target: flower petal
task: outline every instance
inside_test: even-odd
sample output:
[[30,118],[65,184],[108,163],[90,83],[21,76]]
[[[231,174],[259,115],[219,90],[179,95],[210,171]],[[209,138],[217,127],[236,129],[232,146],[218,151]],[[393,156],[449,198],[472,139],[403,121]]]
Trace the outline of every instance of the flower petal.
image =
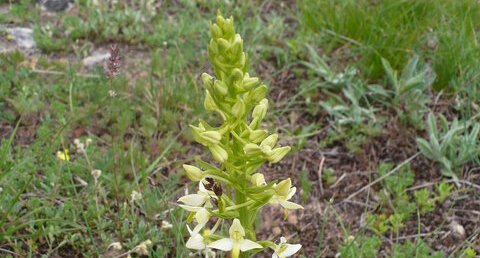
[[242,239],[240,243],[240,250],[243,252],[250,250],[260,248],[264,248],[261,245],[253,241],[246,239]]
[[203,205],[206,201],[208,199],[204,196],[199,194],[191,194],[182,197],[178,199],[178,201],[190,206],[195,206],[199,207]]
[[205,187],[202,181],[200,181],[199,184],[199,192],[206,193],[208,194],[208,192]]
[[300,205],[292,202],[281,200],[279,202],[281,206],[285,208],[286,209],[292,210],[297,209],[302,209],[304,208]]
[[232,250],[233,246],[233,242],[231,239],[227,238],[225,238],[215,241],[208,245],[208,247],[224,251],[228,251]]
[[209,221],[210,217],[210,214],[208,210],[204,208],[200,208],[195,215],[195,218],[199,225],[200,224],[204,225]]
[[200,230],[202,230],[202,228],[206,225],[202,224],[198,224],[193,230],[194,235],[195,234],[199,234]]
[[[230,237],[234,236],[236,232],[239,233],[243,238],[245,235],[245,231],[240,222],[238,219],[234,219],[234,220],[229,230]],[[239,240],[238,238],[237,240]]]
[[302,245],[300,244],[283,244],[287,246],[285,250],[281,253],[284,257],[288,257],[291,256],[296,253],[301,249]]
[[184,205],[180,204],[179,206],[184,209],[191,212],[196,212],[201,209],[203,208],[199,207],[195,207],[187,205]]
[[287,200],[291,199],[296,192],[296,187],[292,187],[289,191],[288,196],[287,194],[286,200]]
[[203,237],[199,234],[198,233],[194,233],[188,240],[186,244],[186,246],[188,249],[201,250],[205,249],[206,245],[205,245]]

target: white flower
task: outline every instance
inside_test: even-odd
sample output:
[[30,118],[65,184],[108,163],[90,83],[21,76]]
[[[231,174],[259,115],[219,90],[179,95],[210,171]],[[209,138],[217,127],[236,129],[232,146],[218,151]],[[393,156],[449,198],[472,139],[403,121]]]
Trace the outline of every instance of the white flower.
[[169,229],[173,228],[173,225],[167,221],[163,220],[162,223],[161,228],[164,229]]
[[213,192],[206,190],[202,182],[200,180],[199,185],[199,191],[195,194],[190,194],[182,197],[178,199],[178,202],[183,202],[179,206],[188,211],[192,212],[196,212],[200,210],[202,207],[211,208],[213,207],[210,202],[210,200],[211,196],[215,198],[215,194]]
[[114,242],[110,244],[107,248],[107,250],[113,249],[114,250],[118,250],[116,251],[122,250],[122,246],[120,242]]
[[293,255],[299,251],[301,249],[302,245],[298,244],[287,244],[287,242],[286,238],[282,237],[281,236],[280,243],[280,244],[275,246],[274,253],[271,258],[284,258],[289,257]]
[[204,236],[208,236],[210,234],[210,230],[206,229],[205,231],[204,229],[203,235],[191,230],[189,226],[187,224],[187,228],[190,234],[190,237],[187,242],[186,244],[186,248],[196,250],[203,251],[206,258],[210,257],[214,258],[216,255],[208,246],[205,240]]
[[95,169],[91,171],[91,174],[94,179],[94,183],[97,184],[99,176],[100,177],[102,173],[102,171],[101,170]]
[[147,255],[149,254],[148,247],[153,243],[149,240],[146,240],[135,247],[135,248],[131,251],[140,255]]
[[302,206],[292,202],[288,201],[288,200],[292,198],[296,191],[296,187],[291,187],[291,182],[290,178],[280,182],[278,185],[274,185],[275,190],[275,194],[274,194],[269,202],[269,203],[274,204],[279,204],[286,209],[291,209],[289,210],[298,209],[303,209],[303,207]]
[[143,197],[144,196],[140,193],[134,190],[133,192],[132,190],[131,197],[131,202],[133,203],[137,201],[142,199]]
[[199,190],[196,194],[192,194],[181,197],[178,201],[184,203],[179,205],[179,206],[188,211],[196,213],[194,217],[198,225],[194,228],[194,232],[199,232],[208,222],[210,218],[210,214],[207,208],[213,208],[209,198],[217,198],[213,192],[206,189],[201,181],[199,183]]
[[74,138],[74,143],[78,152],[83,152],[85,148],[84,142],[83,144],[80,140],[81,139],[76,138],[75,140]]
[[190,234],[190,238],[188,240],[186,244],[186,246],[188,249],[199,250],[203,250],[207,248],[207,244],[205,241],[204,237],[199,233],[191,230],[189,226],[187,224],[187,228]]
[[232,258],[238,258],[241,250],[243,252],[259,248],[263,248],[261,245],[253,241],[244,238],[245,234],[245,231],[238,219],[234,219],[234,220],[229,230],[230,237],[221,239],[214,242],[208,245],[208,247],[224,251],[231,251]]

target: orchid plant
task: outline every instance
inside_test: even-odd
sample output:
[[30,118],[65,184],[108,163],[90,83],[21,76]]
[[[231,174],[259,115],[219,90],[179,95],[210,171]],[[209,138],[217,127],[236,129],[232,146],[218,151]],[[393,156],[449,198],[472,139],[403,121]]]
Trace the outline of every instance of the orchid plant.
[[[208,47],[208,53],[216,76],[203,73],[202,78],[206,92],[204,106],[207,111],[217,113],[224,122],[217,127],[201,120],[197,126],[191,125],[195,141],[209,149],[215,162],[209,163],[199,159],[196,165],[183,165],[187,175],[192,181],[198,182],[199,192],[181,197],[178,201],[181,207],[190,213],[186,223],[194,223],[193,231],[187,224],[190,235],[186,247],[208,257],[212,257],[214,250],[229,251],[232,258],[247,257],[266,249],[273,250],[272,257],[290,257],[301,249],[301,244],[288,244],[286,238],[282,237],[278,243],[257,240],[254,226],[257,214],[264,205],[281,205],[285,210],[285,216],[291,209],[302,209],[302,206],[290,201],[296,190],[289,178],[278,183],[272,182],[267,183],[263,174],[257,172],[265,162],[278,163],[290,150],[289,146],[277,146],[278,134],[270,134],[260,127],[268,109],[268,101],[265,97],[267,88],[257,77],[251,77],[248,73],[247,56],[243,49],[243,39],[235,32],[233,18],[225,18],[219,12],[215,23],[210,26],[212,38]],[[225,223],[229,229],[228,236],[222,236],[220,230]],[[214,223],[213,228],[208,228],[210,222]]]

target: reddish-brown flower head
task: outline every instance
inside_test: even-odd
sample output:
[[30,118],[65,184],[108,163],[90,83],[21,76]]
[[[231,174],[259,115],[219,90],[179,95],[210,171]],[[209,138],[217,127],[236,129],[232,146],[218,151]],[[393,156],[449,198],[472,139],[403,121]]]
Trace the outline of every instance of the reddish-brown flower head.
[[106,63],[104,68],[106,76],[109,78],[115,77],[119,72],[121,64],[120,61],[121,61],[120,54],[120,50],[118,46],[119,45],[113,44],[110,47],[109,52],[110,50],[110,56],[107,62]]

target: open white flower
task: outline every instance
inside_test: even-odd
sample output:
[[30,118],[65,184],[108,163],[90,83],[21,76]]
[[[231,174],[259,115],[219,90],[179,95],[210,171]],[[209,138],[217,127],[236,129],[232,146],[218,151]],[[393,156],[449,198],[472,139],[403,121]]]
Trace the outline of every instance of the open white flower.
[[144,196],[140,193],[134,190],[133,192],[132,190],[131,197],[131,202],[133,203],[138,201],[142,199],[143,197]]
[[208,247],[224,251],[231,251],[232,258],[238,258],[241,250],[243,252],[259,248],[263,248],[261,245],[253,241],[244,238],[245,234],[245,231],[238,219],[234,219],[234,220],[229,230],[230,237],[221,239],[211,243]]
[[211,197],[215,198],[215,194],[213,192],[206,190],[202,182],[200,180],[199,185],[199,190],[196,194],[192,194],[186,195],[178,199],[178,202],[183,202],[179,206],[188,211],[192,212],[196,212],[205,207],[206,208],[211,208],[213,207],[211,203],[210,204],[210,199]]
[[192,194],[181,197],[178,201],[184,203],[179,205],[181,207],[186,210],[191,212],[195,212],[194,218],[198,224],[193,230],[198,233],[208,222],[211,216],[207,208],[213,208],[213,207],[210,201],[211,198],[217,198],[213,192],[206,189],[201,181],[199,183],[199,190],[196,194]]
[[189,249],[201,251],[203,252],[206,258],[212,257],[214,258],[216,253],[212,251],[208,246],[206,241],[205,240],[204,236],[208,236],[209,235],[211,231],[207,229],[204,230],[203,235],[197,232],[191,230],[189,226],[187,224],[187,228],[190,234],[190,238],[188,240],[185,246]]
[[274,185],[275,189],[275,193],[270,200],[269,203],[274,204],[279,204],[286,209],[291,209],[289,210],[298,209],[302,209],[304,208],[300,205],[289,201],[288,200],[292,198],[296,191],[296,187],[292,187],[291,180],[290,178],[282,181],[277,185]]
[[284,258],[292,256],[300,250],[302,246],[301,244],[287,244],[287,241],[285,237],[281,237],[280,242],[280,244],[275,246],[274,253],[271,258]]
[[190,236],[186,244],[186,246],[188,249],[199,250],[203,250],[207,248],[207,244],[205,241],[204,237],[199,233],[191,230],[189,226],[187,224],[187,228],[189,232]]

